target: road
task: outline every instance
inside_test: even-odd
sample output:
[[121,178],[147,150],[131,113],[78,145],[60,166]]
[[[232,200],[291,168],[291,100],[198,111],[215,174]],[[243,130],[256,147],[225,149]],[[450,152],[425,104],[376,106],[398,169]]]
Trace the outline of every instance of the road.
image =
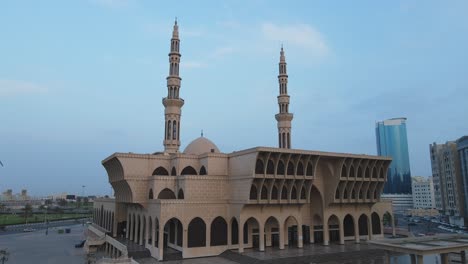
[[24,229],[29,228],[36,230],[40,230],[51,229],[59,227],[66,227],[74,225],[86,223],[89,219],[68,219],[70,220],[66,220],[49,222],[47,226],[44,222],[27,224],[15,225],[7,226],[5,227],[5,231],[0,231],[0,236],[9,234],[22,233]]

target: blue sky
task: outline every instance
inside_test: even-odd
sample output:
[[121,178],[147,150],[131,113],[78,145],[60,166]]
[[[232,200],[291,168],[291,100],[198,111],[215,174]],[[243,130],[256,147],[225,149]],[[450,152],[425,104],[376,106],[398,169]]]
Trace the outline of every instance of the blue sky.
[[278,110],[276,97],[278,93],[277,75],[280,45],[285,47],[289,78],[290,111],[294,113],[292,148],[342,152],[376,154],[375,121],[395,117],[408,117],[407,125],[412,175],[430,176],[429,143],[456,139],[468,133],[468,2],[464,1],[142,1],[123,0],[35,1],[14,1],[0,2],[0,160],[6,165],[0,168],[0,192],[10,187],[16,192],[25,187],[34,195],[64,192],[81,194],[84,185],[86,194],[111,194],[106,173],[100,162],[114,152],[149,153],[163,149],[164,118],[161,98],[167,95],[165,80],[168,73],[168,51],[174,17],[178,17],[181,41],[181,97],[185,99],[181,127],[182,149],[193,139],[199,136],[201,129],[224,153],[256,146],[277,146],[275,114]]

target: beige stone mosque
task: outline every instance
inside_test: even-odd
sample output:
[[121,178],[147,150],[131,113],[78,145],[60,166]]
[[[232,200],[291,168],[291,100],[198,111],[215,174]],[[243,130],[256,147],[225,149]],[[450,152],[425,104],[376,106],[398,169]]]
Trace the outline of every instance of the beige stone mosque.
[[392,203],[380,199],[391,159],[386,157],[292,149],[291,123],[294,115],[289,112],[288,78],[285,54],[281,47],[279,63],[279,93],[278,97],[279,112],[275,116],[278,127],[278,147],[256,147],[225,154],[210,140],[202,136],[192,141],[183,151],[179,150],[181,111],[184,101],[180,96],[181,80],[179,76],[179,67],[181,60],[178,26],[176,21],[172,34],[169,57],[169,75],[167,79],[167,96],[161,101],[165,108],[164,139],[164,151],[151,154],[114,153],[102,161],[113,189],[115,198],[97,200],[94,204],[93,224],[89,226],[86,248],[103,252],[113,258],[134,256],[145,254],[161,261],[177,255],[181,258],[188,258],[219,255],[227,250],[235,250],[242,253],[245,249],[264,251],[267,246],[281,250],[288,246],[302,248],[304,244],[317,243],[327,246],[331,243],[343,244],[347,241],[358,242],[383,237],[384,231],[393,228]]

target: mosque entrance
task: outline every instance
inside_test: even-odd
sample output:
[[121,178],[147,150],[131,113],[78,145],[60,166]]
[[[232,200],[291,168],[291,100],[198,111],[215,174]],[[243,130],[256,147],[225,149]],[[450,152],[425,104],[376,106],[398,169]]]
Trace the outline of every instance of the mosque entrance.
[[298,244],[298,240],[297,225],[292,226],[288,227],[288,246],[291,247],[296,247]]

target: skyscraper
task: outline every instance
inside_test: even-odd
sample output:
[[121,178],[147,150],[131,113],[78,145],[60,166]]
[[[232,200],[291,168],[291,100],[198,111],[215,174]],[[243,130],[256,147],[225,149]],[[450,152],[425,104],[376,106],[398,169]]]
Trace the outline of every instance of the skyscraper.
[[406,118],[393,118],[382,121],[376,123],[376,131],[377,151],[379,156],[385,156],[392,157],[392,162],[388,170],[388,175],[387,182],[384,187],[384,194],[411,194],[411,178],[409,158],[406,125]]
[[463,188],[465,211],[466,216],[468,219],[468,136],[464,136],[457,140],[457,149],[459,157],[460,163],[460,169],[462,178]]

